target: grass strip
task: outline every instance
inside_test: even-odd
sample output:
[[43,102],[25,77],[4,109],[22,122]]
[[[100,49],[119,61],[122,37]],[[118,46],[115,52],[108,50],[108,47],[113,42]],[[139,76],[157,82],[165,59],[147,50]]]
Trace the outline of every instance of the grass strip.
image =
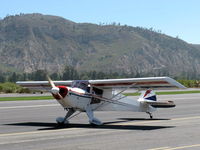
[[[200,93],[200,90],[195,90],[197,91],[167,91],[159,92],[155,92],[157,96],[158,95],[169,95],[184,94],[189,94]],[[140,93],[136,92],[138,93],[124,93],[125,96],[138,96],[142,93]]]
[[27,97],[29,96],[25,97],[27,96],[23,97],[0,97],[0,101],[21,101],[36,100],[46,100],[55,99],[51,96],[35,96]]

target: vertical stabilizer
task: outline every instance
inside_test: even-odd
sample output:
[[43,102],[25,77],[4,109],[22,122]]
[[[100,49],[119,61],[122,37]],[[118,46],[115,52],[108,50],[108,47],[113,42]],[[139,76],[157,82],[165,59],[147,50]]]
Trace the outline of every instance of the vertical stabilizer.
[[148,101],[152,102],[152,101],[156,102],[157,100],[157,98],[155,92],[152,90],[145,90],[147,91],[143,91],[140,96],[138,100],[139,101]]

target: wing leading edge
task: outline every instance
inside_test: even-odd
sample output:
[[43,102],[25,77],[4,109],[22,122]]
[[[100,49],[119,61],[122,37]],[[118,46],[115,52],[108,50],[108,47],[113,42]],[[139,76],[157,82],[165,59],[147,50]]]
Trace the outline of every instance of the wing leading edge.
[[[149,89],[147,88],[156,89],[160,89],[179,88],[187,88],[181,84],[173,79],[169,77],[148,77],[146,78],[133,78],[115,79],[111,79],[93,80],[89,80],[89,84],[90,82],[91,86],[96,87],[102,89],[110,89],[127,88],[127,87],[139,89]],[[15,83],[23,87],[36,90],[43,90],[41,91],[48,90],[46,91],[50,90],[50,85],[48,81],[19,81]],[[56,86],[71,86],[71,85],[73,81],[52,81],[54,82]]]
[[[48,91],[52,88],[51,87],[49,83],[49,81],[19,81],[15,83],[25,88],[31,89],[34,90]],[[53,81],[56,86],[71,86],[72,82],[73,81]]]

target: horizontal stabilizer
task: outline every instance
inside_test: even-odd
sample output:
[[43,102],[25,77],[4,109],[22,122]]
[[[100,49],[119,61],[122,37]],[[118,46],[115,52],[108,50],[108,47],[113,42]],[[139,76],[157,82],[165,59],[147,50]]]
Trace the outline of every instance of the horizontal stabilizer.
[[176,106],[173,101],[169,101],[165,102],[145,102],[155,108],[164,108],[175,107]]

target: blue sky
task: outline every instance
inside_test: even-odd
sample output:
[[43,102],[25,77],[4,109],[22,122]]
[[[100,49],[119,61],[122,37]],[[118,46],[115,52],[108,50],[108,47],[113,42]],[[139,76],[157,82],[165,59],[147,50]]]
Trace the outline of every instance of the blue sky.
[[128,25],[135,26],[139,26],[148,28],[152,28],[156,30],[160,30],[164,33],[171,36],[175,37],[177,36],[182,39],[189,43],[200,44],[200,0],[134,0],[14,0],[2,0],[0,4],[0,18],[3,18],[7,15],[13,15],[21,13],[39,13],[60,16],[73,21],[77,22],[102,23],[110,23],[115,22]]

